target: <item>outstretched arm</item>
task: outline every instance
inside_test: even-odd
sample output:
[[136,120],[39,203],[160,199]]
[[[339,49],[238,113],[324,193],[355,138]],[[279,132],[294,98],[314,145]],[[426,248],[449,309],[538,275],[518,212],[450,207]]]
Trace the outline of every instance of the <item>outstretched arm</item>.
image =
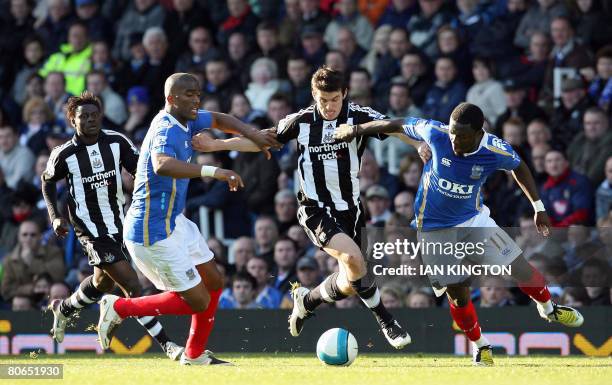
[[184,162],[165,154],[155,152],[152,156],[153,171],[158,175],[181,179],[203,177],[209,176],[222,181],[227,181],[231,191],[237,191],[238,188],[245,187],[239,175],[233,171],[209,166],[201,166],[196,164]]
[[268,150],[271,147],[280,147],[281,145],[276,139],[276,138],[267,131],[263,130],[258,130],[248,125],[231,115],[222,113],[211,112],[213,118],[212,127],[228,133],[239,134],[251,140],[260,150],[265,152],[267,158],[270,159],[271,155]]
[[534,220],[537,230],[545,236],[549,235],[551,224],[550,220],[540,199],[537,189],[535,181],[527,165],[521,160],[519,167],[512,171],[512,175],[532,204],[535,211]]
[[403,132],[403,127],[404,119],[395,119],[391,120],[376,120],[365,123],[354,125],[349,125],[343,124],[338,127],[335,132],[335,139],[350,142],[356,137],[361,136],[374,135],[382,133],[388,134],[395,133],[399,133]]
[[205,134],[197,134],[192,139],[192,147],[196,150],[202,152],[234,151],[243,152],[257,152],[261,151],[260,147],[251,140],[245,137],[236,137],[222,140],[220,139],[214,139]]

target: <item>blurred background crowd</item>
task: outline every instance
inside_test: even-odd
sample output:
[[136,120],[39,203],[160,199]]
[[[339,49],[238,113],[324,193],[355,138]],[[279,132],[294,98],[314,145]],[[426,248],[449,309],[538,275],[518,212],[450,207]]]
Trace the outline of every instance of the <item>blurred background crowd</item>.
[[[612,1],[604,0],[41,0],[2,0],[0,10],[0,308],[18,310],[44,307],[50,299],[65,298],[91,270],[72,231],[65,240],[56,239],[49,225],[39,182],[52,148],[67,141],[74,133],[63,112],[67,99],[87,89],[101,98],[104,108],[103,128],[121,131],[141,144],[152,118],[163,105],[163,81],[173,72],[191,72],[201,80],[204,109],[229,113],[260,129],[275,126],[283,117],[311,104],[310,76],[322,63],[346,73],[349,98],[393,117],[415,116],[447,122],[452,109],[463,100],[480,105],[486,116],[486,130],[506,139],[531,167],[545,205],[558,232],[546,242],[535,233],[532,207],[510,175],[501,171],[489,180],[481,193],[499,226],[513,226],[529,260],[545,274],[558,301],[572,306],[605,305],[611,302],[612,211],[612,105]],[[280,308],[292,306],[287,294],[292,280],[312,288],[337,267],[335,259],[314,248],[297,222],[294,172],[297,164],[295,146],[290,143],[268,160],[260,153],[221,153],[197,155],[195,163],[232,168],[241,175],[247,188],[231,194],[225,184],[208,178],[191,181],[185,214],[200,225],[226,277],[227,286],[220,303],[221,308]],[[372,143],[362,158],[361,188],[369,226],[382,228],[388,240],[396,239],[411,220],[423,163],[413,149],[392,138]],[[383,284],[382,299],[388,308],[443,306],[423,281],[389,277]],[[523,295],[494,278],[474,282],[473,297],[481,307],[529,303]],[[402,255],[387,255],[381,262],[388,266],[416,263]],[[358,300],[351,298],[338,302],[336,307],[358,306]],[[145,277],[140,277],[147,294],[156,291]],[[67,194],[65,182],[57,187],[64,205]],[[133,184],[129,174],[123,176],[128,192]]]

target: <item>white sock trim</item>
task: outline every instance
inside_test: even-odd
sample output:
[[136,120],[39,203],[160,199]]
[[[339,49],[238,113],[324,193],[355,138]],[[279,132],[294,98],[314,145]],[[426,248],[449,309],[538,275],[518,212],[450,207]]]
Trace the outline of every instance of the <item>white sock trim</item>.
[[377,306],[380,302],[380,293],[378,288],[376,288],[376,290],[373,296],[367,299],[361,298],[364,303],[369,307],[367,308],[373,308]]
[[553,305],[551,300],[549,300],[545,302],[541,302],[537,301],[534,298],[534,300],[545,313],[547,315],[553,312]]
[[471,342],[476,345],[477,348],[480,348],[484,346],[490,345],[490,343],[487,338],[482,335],[481,336],[478,340],[474,341]]
[[328,277],[320,284],[319,288],[322,298],[326,303],[333,303],[334,301],[326,290],[325,286],[330,277]]

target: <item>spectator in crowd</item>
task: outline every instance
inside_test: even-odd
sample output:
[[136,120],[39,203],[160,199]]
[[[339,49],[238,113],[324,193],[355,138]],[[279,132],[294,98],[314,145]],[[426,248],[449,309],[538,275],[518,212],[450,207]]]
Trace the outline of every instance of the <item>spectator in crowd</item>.
[[525,129],[525,125],[521,119],[517,117],[515,119],[514,117],[505,121],[502,127],[502,138],[511,145],[516,152],[520,155],[522,159],[527,159],[526,154],[527,154],[526,150],[524,146],[526,137]]
[[591,106],[591,102],[586,94],[583,81],[579,78],[568,78],[563,81],[561,89],[561,103],[554,111],[551,116],[551,126],[553,130],[552,134],[556,142],[560,144],[563,148],[567,148],[574,137],[576,137],[582,130],[584,112]]
[[251,80],[245,93],[251,105],[255,110],[262,111],[266,111],[269,99],[273,95],[278,92],[284,92],[288,90],[287,84],[278,78],[278,69],[275,62],[271,59],[264,57],[255,60],[251,66],[250,73]]
[[[304,230],[299,224],[295,224],[289,228],[287,232],[287,236],[296,242],[298,249],[298,256],[313,256],[315,253],[315,248]],[[321,265],[321,269],[323,269],[325,265]],[[325,275],[321,274],[323,276]]]
[[151,98],[151,108],[156,110],[162,107],[164,103],[163,97],[163,93],[160,92],[159,87],[173,71],[174,67],[174,59],[168,55],[168,39],[164,31],[159,27],[149,27],[146,31],[143,37],[142,43],[146,53],[147,59],[141,71],[141,77],[133,80],[132,84],[145,86],[148,90]]
[[25,311],[32,310],[34,309],[33,305],[32,300],[29,296],[17,295],[16,296],[12,298],[11,304],[11,311],[17,312],[18,311]]
[[450,57],[442,56],[436,60],[435,67],[435,72],[436,80],[434,84],[427,94],[426,98],[422,107],[422,110],[425,117],[443,122],[449,121],[450,115],[454,108],[465,99],[467,90],[465,85],[462,80],[458,78],[458,74],[456,64]]
[[548,35],[542,32],[536,32],[531,35],[528,52],[524,55],[518,56],[516,60],[512,60],[506,65],[505,61],[499,63],[501,69],[500,74],[507,77],[511,77],[521,84],[525,85],[528,90],[530,98],[534,99],[539,96],[540,90],[545,82],[546,73],[550,60],[551,41]]
[[149,93],[145,86],[134,86],[128,90],[126,99],[128,116],[123,126],[123,130],[134,138],[139,137],[143,139],[149,127],[152,118],[149,103]]
[[2,168],[4,179],[9,187],[14,189],[20,180],[30,180],[33,175],[33,169],[35,158],[31,151],[26,146],[19,144],[19,139],[17,130],[11,126],[5,125],[0,128],[0,168]]
[[[186,208],[190,218],[196,218],[202,220],[199,216],[199,208],[204,205],[211,210],[209,220],[210,223],[214,223],[214,210],[221,210],[223,214],[223,233],[224,237],[231,239],[250,234],[250,221],[242,192],[230,192],[226,184],[212,177],[203,177],[199,179],[194,180],[189,184],[187,196]],[[203,166],[222,167],[222,162],[218,155],[214,153],[203,153],[196,156],[196,163]]]
[[26,91],[26,86],[28,78],[33,74],[37,73],[43,64],[44,56],[44,51],[43,42],[41,38],[37,36],[32,36],[25,39],[23,43],[23,64],[20,69],[16,72],[12,88],[12,95],[14,99],[18,104],[23,105],[26,101],[27,94]]
[[309,73],[310,73],[309,64],[303,56],[299,55],[289,56],[287,64],[287,70],[289,82],[289,89],[288,93],[291,98],[293,110],[299,110],[308,107],[311,103],[312,97],[311,95]]
[[313,289],[319,285],[321,281],[320,269],[317,261],[314,257],[308,256],[304,256],[298,260],[296,265],[297,279],[301,286],[305,287],[309,289]]
[[36,30],[37,34],[44,37],[45,47],[45,52],[55,52],[59,50],[61,44],[67,40],[69,27],[75,18],[71,13],[70,1],[66,0],[48,0],[48,11],[42,24]]
[[612,45],[607,45],[599,50],[597,53],[596,62],[596,72],[590,76],[592,79],[588,91],[591,98],[596,104],[606,112],[608,117],[612,116],[612,110],[610,107],[612,99]]
[[592,57],[591,52],[576,39],[573,27],[569,18],[562,16],[558,16],[553,19],[551,23],[551,35],[553,43],[551,58],[549,62],[544,82],[544,88],[540,99],[545,103],[551,104],[552,100],[553,75],[555,68],[572,68],[576,70],[580,70],[591,66]]
[[58,71],[64,73],[66,91],[74,95],[80,95],[86,86],[85,76],[90,71],[91,67],[90,61],[92,53],[92,48],[89,42],[87,26],[81,22],[75,22],[69,27],[67,44],[62,44],[58,52],[53,53],[47,60],[39,72],[40,75],[44,77],[48,76],[50,72]]
[[19,131],[19,144],[28,148],[33,154],[37,154],[46,149],[46,137],[50,130],[54,117],[52,112],[43,99],[39,97],[31,97],[25,104],[23,108],[23,123]]
[[275,211],[279,232],[281,234],[286,234],[290,227],[297,224],[297,203],[295,195],[292,191],[287,189],[285,190],[278,191],[274,197]]
[[267,120],[263,111],[257,110],[252,109],[249,99],[245,95],[240,93],[237,93],[232,96],[230,109],[229,113],[244,122],[255,126],[259,128],[267,127]]
[[410,189],[416,192],[418,189],[423,167],[423,164],[420,158],[415,154],[407,154],[400,162],[400,170],[399,175],[400,181],[400,185],[402,189]]
[[473,82],[472,71],[472,59],[469,51],[462,41],[458,31],[447,25],[440,27],[437,33],[437,52],[436,57],[445,56],[450,57],[457,66],[458,76],[464,83],[469,84]]
[[511,117],[520,117],[525,124],[529,124],[533,119],[540,118],[545,119],[546,115],[544,111],[528,99],[525,86],[513,79],[508,79],[503,83],[506,100],[506,109],[504,113],[499,116],[495,124],[495,133],[500,135],[502,131],[503,123]]
[[379,21],[389,4],[389,0],[358,0],[358,6],[360,13],[367,17],[372,25],[378,25]]
[[590,299],[587,292],[585,288],[581,287],[568,287],[563,290],[563,292],[559,303],[565,306],[576,307],[582,307],[590,305]]
[[385,54],[377,61],[373,76],[375,87],[375,93],[387,94],[392,78],[400,74],[401,65],[400,64],[403,57],[412,47],[408,31],[401,28],[394,28],[389,35],[388,48],[388,52]]
[[445,7],[444,0],[418,0],[420,11],[412,16],[409,20],[407,28],[410,32],[410,40],[412,44],[427,55],[428,57],[433,58],[436,54],[436,35],[440,27],[450,22],[451,16]]
[[328,14],[327,14],[320,9],[318,0],[299,0],[299,5],[301,16],[301,28],[302,32],[309,27],[313,27],[317,30],[323,32],[331,20]]
[[92,40],[99,40],[109,42],[113,40],[113,30],[110,22],[102,13],[100,8],[99,0],[75,0],[75,9],[78,20],[86,24],[90,32],[89,35]]
[[185,72],[192,71],[195,69],[204,71],[207,62],[214,57],[218,57],[220,54],[219,50],[214,45],[214,41],[212,36],[210,30],[202,26],[197,26],[189,32],[188,45],[189,50],[182,51],[177,61],[175,69],[176,72]]
[[[312,68],[317,68],[324,64],[326,54],[328,49],[323,40],[322,32],[314,25],[304,26],[300,35],[300,53]],[[312,0],[304,0],[308,2]]]
[[[434,81],[432,76],[427,69],[426,58],[416,50],[411,50],[402,57],[401,64],[401,79],[406,82],[409,88],[411,98],[417,106],[422,106],[425,100],[426,96]],[[393,81],[397,81],[399,80],[396,76]]]
[[490,21],[490,16],[484,13],[486,5],[481,5],[478,0],[457,0],[457,7],[459,14],[452,20],[450,25],[455,29],[459,31],[462,37],[471,41],[479,30]]
[[45,81],[36,71],[27,77],[25,81],[25,87],[24,92],[25,90],[24,102],[33,97],[38,97],[45,98],[44,85]]
[[116,35],[113,50],[113,56],[120,60],[129,60],[131,56],[130,49],[130,41],[133,34],[137,33],[144,34],[146,30],[152,27],[159,27],[163,25],[165,14],[164,9],[154,0],[135,0],[123,14],[117,26]]
[[231,98],[231,95],[237,92],[237,87],[231,81],[231,75],[229,66],[226,60],[220,57],[216,57],[209,60],[206,64],[206,83],[203,88],[203,94],[204,98],[208,98],[213,97],[220,101],[221,111],[225,112],[229,111]]
[[33,293],[33,276],[46,272],[56,281],[64,279],[64,261],[60,250],[56,247],[52,245],[41,245],[41,233],[39,225],[33,221],[23,221],[19,227],[18,240],[18,244],[9,255],[6,256],[3,262],[3,268],[4,272],[1,287],[1,291],[2,297],[9,302],[14,296],[25,296],[30,297]]
[[536,32],[540,32],[548,34],[550,31],[550,24],[555,17],[568,14],[567,10],[562,1],[558,0],[537,0],[537,3],[533,3],[527,12],[523,17],[518,27],[515,32],[515,37],[514,42],[517,47],[528,48],[530,37]]
[[492,63],[487,59],[478,57],[473,60],[472,71],[475,82],[473,86],[469,88],[466,98],[467,102],[477,105],[482,109],[485,118],[491,125],[495,125],[497,118],[506,110],[506,101],[502,84],[493,78]]
[[406,306],[409,308],[425,308],[434,307],[435,303],[434,299],[431,294],[424,292],[426,291],[418,290],[413,292],[412,292],[407,296],[406,301]]
[[246,152],[238,154],[234,161],[234,169],[242,178],[246,187],[242,190],[246,198],[246,202],[249,212],[257,214],[272,214],[274,209],[274,196],[276,192],[276,185],[272,182],[277,180],[280,170],[276,160],[274,158],[267,160],[264,153],[260,152]]
[[256,40],[258,51],[256,54],[257,57],[263,57],[272,59],[275,63],[279,73],[279,78],[287,79],[286,65],[288,57],[287,52],[280,44],[279,37],[279,32],[275,24],[271,22],[262,22],[257,26],[256,35]]
[[372,44],[360,65],[365,68],[370,74],[374,74],[376,70],[379,66],[379,62],[383,56],[385,56],[388,52],[389,47],[388,46],[389,38],[392,28],[390,25],[382,25],[375,30]]
[[285,10],[285,14],[279,25],[279,40],[282,46],[288,47],[294,45],[296,37],[299,36],[302,19],[299,0],[284,0]]
[[48,73],[45,79],[44,87],[45,95],[45,100],[55,115],[55,120],[59,123],[68,126],[65,116],[64,107],[70,95],[66,90],[66,78],[62,72],[53,71]]
[[480,289],[480,294],[481,294],[479,302],[480,307],[499,307],[511,305],[513,302],[510,294],[507,288],[508,283],[502,278],[495,276],[491,276],[483,279]]
[[364,68],[358,68],[358,69],[351,71],[349,77],[349,93],[367,94],[371,93],[372,87],[372,79],[370,73]]
[[334,46],[339,52],[343,54],[347,62],[347,72],[350,72],[359,68],[361,63],[367,52],[365,49],[358,45],[355,34],[347,27],[340,27],[334,36],[335,42]]
[[163,28],[167,36],[170,36],[173,42],[169,48],[169,54],[173,57],[177,57],[188,49],[188,41],[190,36],[190,32],[199,27],[211,27],[212,23],[209,18],[208,13],[200,6],[199,2],[192,0],[172,0],[173,10],[167,11],[166,15],[163,22]]
[[118,91],[121,86],[118,82],[119,66],[119,62],[115,60],[111,55],[109,44],[105,41],[101,40],[96,40],[91,42],[92,48],[92,52],[91,61],[92,71],[100,71],[104,73],[108,84],[114,89]]
[[605,112],[598,107],[591,107],[584,112],[583,119],[583,131],[574,137],[567,150],[568,158],[573,169],[587,176],[591,182],[593,186],[598,186],[605,178],[605,164],[610,154],[612,154],[612,132],[609,128],[609,120]]
[[252,11],[247,0],[227,0],[227,8],[229,12],[229,16],[220,26],[217,35],[218,42],[225,47],[231,35],[235,32],[240,32],[247,36],[254,36],[257,25],[259,21],[257,17]]
[[127,118],[127,113],[123,99],[114,91],[108,83],[105,73],[97,70],[93,70],[86,76],[87,90],[88,90],[101,99],[104,111],[103,110],[104,117],[117,126],[123,125]]
[[545,156],[551,149],[550,145],[546,143],[538,144],[531,147],[530,160],[530,164],[533,166],[534,178],[539,189],[541,189],[542,186],[546,181],[548,177],[546,173],[545,162]]
[[31,298],[37,309],[43,310],[47,308],[50,289],[53,282],[52,277],[48,273],[44,272],[45,273],[38,274],[34,276],[33,281],[34,282],[32,292]]
[[368,213],[370,218],[367,224],[376,227],[382,227],[391,214],[389,210],[390,202],[389,192],[382,186],[374,184],[368,188],[366,194],[366,204]]
[[227,57],[231,74],[232,82],[236,82],[240,87],[242,89],[247,86],[251,80],[250,74],[251,64],[253,60],[247,36],[241,32],[235,32],[230,35],[227,45]]
[[566,227],[572,224],[587,224],[591,223],[593,194],[590,182],[584,175],[577,173],[571,169],[565,155],[561,151],[552,150],[547,153],[545,157],[545,168],[548,178],[541,191],[541,197],[545,207],[550,217],[552,225],[556,227]]
[[415,214],[414,207],[415,196],[414,191],[409,190],[405,190],[398,193],[394,198],[393,202],[394,212],[399,214],[410,221],[413,219]]
[[246,265],[246,271],[254,277],[257,283],[256,290],[256,296],[255,300],[259,308],[263,308],[274,309],[279,307],[282,300],[282,294],[275,288],[269,285],[270,275],[270,270],[268,262],[265,259],[258,256],[254,256],[249,259]]
[[[390,87],[388,104],[389,108],[386,115],[392,118],[417,117],[423,116],[421,110],[417,107],[416,107],[411,98],[410,91],[407,83],[401,82],[393,82]],[[405,154],[401,153],[397,156],[402,156]],[[392,140],[396,138],[388,138]]]
[[598,49],[612,40],[612,27],[607,19],[607,12],[601,5],[606,2],[595,0],[573,0],[569,2],[569,10],[572,18],[576,25],[576,35],[583,44],[592,46],[593,48]]
[[256,254],[262,256],[267,260],[272,263],[274,254],[274,246],[279,236],[278,226],[277,226],[275,221],[272,217],[263,215],[265,216],[259,216],[255,222],[254,228],[256,248]]
[[582,267],[580,274],[580,283],[586,290],[590,301],[590,305],[610,305],[610,298],[608,290],[610,286],[610,264],[605,260],[593,258],[586,261]]
[[297,247],[294,241],[287,237],[281,237],[274,243],[274,254],[273,258],[276,268],[273,272],[274,282],[271,284],[284,295],[289,292],[291,282],[295,282],[297,279],[296,271],[297,253]]
[[385,307],[385,308],[390,309],[401,308],[402,306],[401,294],[396,288],[389,286],[385,286],[381,288],[380,293],[381,301]]
[[325,65],[334,70],[343,73],[347,73],[347,60],[343,53],[337,50],[332,50],[328,51],[325,57]]
[[607,160],[605,164],[605,179],[598,188],[596,194],[596,216],[597,222],[609,216],[612,209],[612,156],[608,156]]
[[63,281],[59,281],[52,284],[49,291],[49,303],[56,299],[63,300],[70,297],[71,291],[67,284]]
[[394,28],[407,28],[407,23],[410,19],[418,10],[418,5],[416,0],[391,0],[378,21],[378,25],[388,25]]
[[255,300],[256,296],[257,281],[255,279],[252,275],[245,271],[237,272],[232,279],[231,291],[225,290],[220,297],[218,307],[221,309],[255,309],[259,307]]
[[369,49],[373,36],[374,31],[371,24],[363,15],[358,12],[357,0],[339,0],[336,7],[339,13],[334,18],[327,26],[325,30],[324,40],[329,47],[333,49],[338,49],[337,42],[337,37],[342,28],[348,28],[353,34],[361,48],[365,50]]
[[550,144],[552,137],[550,128],[546,122],[542,119],[533,119],[527,126],[526,132],[527,138],[527,143],[531,149],[535,148],[537,146],[542,145],[546,145]]
[[[241,236],[236,239],[232,246],[234,265],[235,271],[241,271],[247,266],[248,262],[251,258],[255,257],[256,253],[256,244],[254,239],[246,236]],[[260,257],[263,254],[259,254]]]
[[360,181],[360,187],[362,191],[366,191],[370,186],[376,184],[384,186],[390,196],[395,196],[395,195],[399,189],[399,184],[397,178],[389,173],[387,169],[383,167],[380,167],[376,159],[370,150],[366,149],[362,156],[361,168],[359,173]]

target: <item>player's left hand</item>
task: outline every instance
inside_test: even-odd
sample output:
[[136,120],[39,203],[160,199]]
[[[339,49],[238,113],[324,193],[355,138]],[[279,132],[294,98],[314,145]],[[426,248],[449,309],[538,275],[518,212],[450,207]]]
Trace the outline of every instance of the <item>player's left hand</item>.
[[535,212],[534,219],[535,225],[538,232],[539,233],[546,237],[548,237],[550,233],[551,222],[546,212],[545,211]]
[[268,148],[279,148],[283,145],[277,141],[275,136],[270,135],[270,131],[261,130],[263,131],[253,130],[247,137],[256,144],[265,155],[268,160],[271,159],[271,154]]
[[428,144],[424,142],[419,145],[417,151],[420,157],[424,164],[425,164],[431,159],[432,155],[431,148],[427,145]]
[[240,176],[235,172],[231,170],[224,169],[218,168],[215,172],[214,178],[215,178],[221,181],[227,181],[230,191],[238,191],[239,188],[244,188],[244,184]]
[[346,142],[351,142],[356,136],[356,131],[355,126],[346,124],[340,124],[335,130],[334,135],[334,139]]
[[202,152],[216,152],[215,143],[215,139],[211,138],[208,134],[204,133],[198,133],[192,137],[192,147],[196,150]]

